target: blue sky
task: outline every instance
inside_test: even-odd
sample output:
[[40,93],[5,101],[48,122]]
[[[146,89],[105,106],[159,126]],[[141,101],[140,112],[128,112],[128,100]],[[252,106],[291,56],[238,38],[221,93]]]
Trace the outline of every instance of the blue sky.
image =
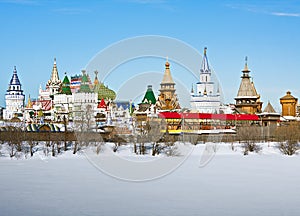
[[[183,41],[201,52],[207,45],[209,62],[220,80],[224,93],[226,103],[233,103],[240,83],[241,70],[243,69],[245,56],[248,56],[248,64],[257,89],[265,106],[269,100],[278,111],[280,111],[279,98],[284,95],[287,90],[291,90],[294,96],[300,97],[299,85],[300,71],[300,45],[299,41],[300,21],[300,2],[291,0],[281,1],[234,1],[226,0],[222,1],[210,0],[203,1],[157,0],[106,0],[100,1],[0,0],[0,21],[1,25],[0,44],[0,105],[4,106],[4,96],[9,81],[12,75],[13,66],[16,65],[26,96],[37,97],[39,85],[42,84],[43,88],[50,77],[54,57],[56,57],[61,79],[66,71],[69,75],[78,74],[98,52],[117,41],[132,37],[146,35],[159,35],[171,37]],[[121,73],[119,79],[126,79],[126,73]],[[114,83],[106,83],[110,86],[114,87]],[[161,73],[165,69],[161,66]],[[185,85],[191,86],[191,82]]]

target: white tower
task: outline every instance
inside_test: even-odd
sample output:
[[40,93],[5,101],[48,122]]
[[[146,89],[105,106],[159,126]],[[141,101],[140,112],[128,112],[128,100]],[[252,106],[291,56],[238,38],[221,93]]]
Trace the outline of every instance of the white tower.
[[50,96],[53,100],[53,95],[57,94],[58,93],[62,83],[60,79],[59,78],[56,62],[56,58],[54,58],[54,63],[51,76],[50,81],[49,79],[46,85],[46,89],[48,89],[50,94]]
[[10,81],[8,89],[6,94],[5,95],[6,108],[3,113],[3,118],[6,119],[10,119],[14,117],[14,114],[19,113],[21,113],[24,107],[24,104],[25,96],[21,87],[21,84],[18,77],[16,67],[15,65],[13,72],[13,75]]
[[204,54],[200,71],[200,81],[197,83],[196,88],[196,92],[192,87],[191,96],[191,106],[193,110],[196,110],[202,113],[219,113],[221,104],[220,99],[220,95],[219,88],[215,89],[215,83],[211,80],[211,76],[212,74],[209,65],[206,53],[207,49],[205,46],[204,50]]

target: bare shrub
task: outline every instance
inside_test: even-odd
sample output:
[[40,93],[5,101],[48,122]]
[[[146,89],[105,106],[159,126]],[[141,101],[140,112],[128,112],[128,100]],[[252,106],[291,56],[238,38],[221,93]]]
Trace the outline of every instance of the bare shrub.
[[262,148],[258,145],[257,144],[258,141],[260,141],[261,129],[261,127],[255,126],[246,126],[244,127],[240,127],[237,131],[237,139],[242,143],[243,151],[244,155],[248,155],[249,152],[259,152],[261,149]]
[[275,137],[279,143],[278,147],[281,152],[286,155],[293,155],[297,153],[297,152],[300,148],[299,144],[300,134],[300,124],[297,122],[291,122],[287,125],[284,125],[277,128],[275,132]]
[[289,156],[296,154],[297,152],[300,148],[300,147],[298,142],[293,142],[287,141],[285,142],[281,142],[278,147],[282,153],[286,155],[291,155]]

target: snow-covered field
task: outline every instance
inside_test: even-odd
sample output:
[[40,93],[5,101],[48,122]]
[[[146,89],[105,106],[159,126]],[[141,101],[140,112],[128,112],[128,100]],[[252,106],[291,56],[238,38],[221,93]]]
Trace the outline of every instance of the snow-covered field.
[[[205,145],[200,143],[194,149],[192,153],[182,165],[166,176],[153,180],[138,182],[127,181],[118,179],[105,174],[91,164],[84,154],[74,155],[69,151],[56,157],[46,157],[39,155],[29,159],[11,159],[5,156],[0,157],[0,216],[13,215],[61,215],[65,216],[74,215],[240,215],[300,215],[300,155],[284,156],[275,148],[275,144],[263,144],[263,150],[259,153],[254,153],[244,156],[241,149],[237,146],[235,151],[231,150],[230,144],[219,144],[219,148],[214,158],[204,168],[199,165]],[[126,149],[120,149],[119,155],[137,160],[136,156],[124,153]],[[106,153],[102,151],[103,156],[109,157]],[[148,156],[142,156],[145,160]]]

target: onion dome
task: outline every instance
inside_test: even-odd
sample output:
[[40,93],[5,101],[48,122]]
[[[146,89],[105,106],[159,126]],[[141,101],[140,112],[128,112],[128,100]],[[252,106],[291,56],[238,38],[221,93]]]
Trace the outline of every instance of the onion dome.
[[95,71],[95,72],[94,89],[93,89],[95,93],[98,93],[98,100],[103,100],[101,99],[110,100],[108,99],[113,100],[116,98],[116,93],[103,84],[104,83],[99,82],[97,75],[98,75],[98,71]]
[[116,98],[116,93],[112,90],[110,89],[102,83],[99,83],[94,86],[94,92],[97,93],[98,93],[98,100],[101,100],[102,98],[106,100],[110,99],[113,100]]

